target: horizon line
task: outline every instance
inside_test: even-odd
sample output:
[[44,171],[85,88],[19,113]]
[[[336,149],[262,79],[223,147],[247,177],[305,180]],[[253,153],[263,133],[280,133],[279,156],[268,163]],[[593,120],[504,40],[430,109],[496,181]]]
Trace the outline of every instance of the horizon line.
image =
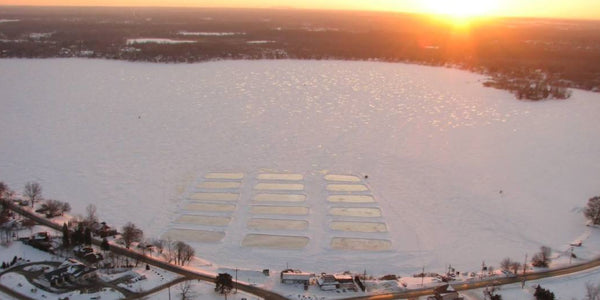
[[[337,12],[367,12],[380,13],[401,14],[428,17],[452,17],[448,15],[432,13],[410,11],[392,10],[340,8],[302,8],[290,6],[249,7],[219,6],[188,6],[166,5],[153,5],[151,6],[137,5],[48,5],[12,4],[0,4],[0,7],[27,8],[93,8],[129,8],[133,9],[137,8],[150,9],[205,9],[238,10],[271,10],[310,11]],[[588,18],[584,17],[580,18],[570,17],[548,16],[533,16],[521,15],[517,16],[505,15],[492,15],[477,16],[467,17],[474,20],[488,19],[526,19],[549,20],[578,21],[600,21],[600,16],[597,18]]]

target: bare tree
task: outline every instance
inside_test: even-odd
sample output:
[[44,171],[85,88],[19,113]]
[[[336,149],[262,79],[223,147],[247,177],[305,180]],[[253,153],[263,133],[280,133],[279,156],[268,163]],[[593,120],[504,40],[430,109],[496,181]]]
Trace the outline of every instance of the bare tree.
[[90,226],[98,221],[97,214],[96,216],[97,209],[95,205],[93,204],[89,204],[86,208],[86,216],[84,220],[83,220],[86,225],[89,226]]
[[589,282],[588,281],[585,285],[586,291],[586,295],[584,299],[585,300],[600,300],[600,285],[595,285]]
[[176,261],[175,259],[176,264],[180,264],[183,265],[188,262],[192,259],[195,253],[194,249],[189,245],[183,242],[179,241],[175,244],[176,257]]
[[42,188],[40,184],[36,182],[28,182],[25,186],[24,190],[24,194],[31,202],[32,209],[34,206],[34,202],[38,200],[41,198]]
[[0,181],[0,199],[4,199],[5,197],[6,192],[8,191],[8,187],[5,183]]
[[22,226],[30,230],[30,234],[32,234],[33,228],[36,224],[36,222],[29,218],[24,218],[22,222]]
[[483,292],[485,300],[502,300],[502,298],[500,294],[497,294],[499,288],[495,286],[490,286],[492,287],[486,287]]
[[0,226],[0,243],[3,244],[10,244],[10,237],[13,231],[12,227]]
[[510,264],[510,268],[515,275],[517,275],[518,272],[521,267],[521,263],[520,263],[516,261],[515,261]]
[[550,260],[551,250],[549,247],[543,246],[540,248],[540,252],[536,253],[532,258],[531,262],[534,267],[541,267],[545,268],[549,266],[548,265]]
[[52,217],[58,215],[63,215],[65,211],[70,211],[71,208],[69,203],[51,199],[50,199],[45,202],[45,204],[47,209],[46,213],[48,217]]
[[513,263],[511,259],[507,257],[508,258],[505,258],[501,261],[500,266],[501,270],[505,271],[509,271],[511,268],[511,264]]
[[73,215],[68,221],[67,224],[69,228],[73,228],[81,223],[82,223],[83,218],[82,215],[78,214],[75,214],[77,215]]
[[62,204],[60,201],[51,199],[47,199],[45,203],[47,210],[47,215],[52,216],[59,214]]
[[181,300],[187,300],[192,299],[196,296],[193,294],[191,281],[186,281],[178,285],[179,289],[179,295],[181,296]]
[[128,250],[131,244],[132,243],[141,241],[143,237],[143,231],[135,226],[133,223],[129,222],[122,228],[122,237],[126,247]]
[[165,240],[159,239],[153,239],[151,243],[156,249],[158,253],[158,254],[162,254],[164,250],[165,246]]
[[10,218],[8,209],[3,205],[2,204],[2,209],[0,212],[0,242],[5,243],[5,242],[9,242],[10,233],[12,232],[12,228],[10,222],[11,218]]
[[69,203],[67,202],[62,202],[61,209],[62,213],[69,212],[71,211],[71,207]]
[[600,223],[600,196],[595,196],[597,197],[590,198],[586,207],[583,212],[585,217],[591,221],[594,225],[599,225]]
[[165,241],[166,250],[167,250],[166,254],[168,262],[171,263],[175,258],[175,249],[174,251],[175,246],[175,242],[173,242],[170,238],[166,238],[168,239]]

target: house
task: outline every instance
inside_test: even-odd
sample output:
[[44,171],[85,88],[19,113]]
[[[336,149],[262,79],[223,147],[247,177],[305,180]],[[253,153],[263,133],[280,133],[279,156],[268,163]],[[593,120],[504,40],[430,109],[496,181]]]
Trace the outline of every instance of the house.
[[91,225],[91,229],[94,234],[104,238],[104,237],[113,236],[117,235],[117,230],[113,229],[108,225],[104,222],[99,223],[95,222],[95,223]]
[[60,285],[66,282],[75,283],[82,283],[87,280],[95,278],[98,275],[96,274],[97,268],[89,267],[82,263],[74,259],[68,259],[59,266],[55,270],[45,273],[44,276],[52,286]]
[[72,250],[77,257],[82,259],[91,264],[93,264],[103,260],[103,258],[102,254],[95,252],[93,248],[89,247],[76,247]]
[[317,283],[322,290],[334,290],[339,288],[352,290],[357,291],[357,287],[351,274],[327,274],[323,273],[317,279]]
[[302,272],[299,270],[285,269],[287,270],[282,271],[280,275],[281,283],[286,284],[300,284],[309,285],[312,278],[315,277],[314,273],[310,273]]
[[28,244],[35,248],[36,248],[43,251],[52,252],[53,247],[52,244],[50,237],[47,232],[38,232],[30,237],[26,242]]
[[352,290],[357,290],[355,283],[352,276],[349,274],[335,274],[334,277],[338,284],[337,288],[340,288]]
[[323,273],[322,275],[317,278],[317,283],[321,289],[325,291],[330,290],[334,290],[338,288],[339,283],[336,279],[334,275],[328,274]]
[[39,232],[31,236],[32,241],[33,240],[44,241],[48,241],[50,240],[50,236],[49,236],[48,232]]
[[429,300],[463,300],[464,298],[460,296],[457,292],[453,291],[455,292],[437,293],[433,296],[430,296],[426,299]]
[[434,289],[434,296],[430,296],[426,299],[428,300],[463,300],[464,298],[459,295],[449,284],[445,284]]
[[82,258],[87,262],[91,264],[97,263],[103,260],[103,255],[100,253],[92,252],[94,253],[89,253],[85,254]]

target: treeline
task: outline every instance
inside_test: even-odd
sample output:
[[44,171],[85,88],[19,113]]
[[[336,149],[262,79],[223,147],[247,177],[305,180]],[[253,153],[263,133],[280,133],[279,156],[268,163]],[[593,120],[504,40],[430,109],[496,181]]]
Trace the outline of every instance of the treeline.
[[[187,63],[224,59],[316,59],[371,60],[451,66],[488,74],[493,77],[495,87],[511,90],[519,97],[535,99],[569,97],[562,89],[570,87],[600,91],[600,23],[588,21],[548,21],[521,19],[477,20],[468,31],[459,31],[450,24],[415,15],[371,12],[327,12],[292,10],[144,9],[127,10],[82,8],[58,10],[28,8],[12,8],[0,13],[0,18],[19,20],[14,22],[4,22],[0,28],[0,56],[5,57],[86,57],[172,63]],[[172,44],[127,44],[127,40],[136,38],[162,38],[194,41],[194,43]],[[179,31],[232,33],[224,36],[180,35]],[[552,80],[531,79],[531,74],[541,73]],[[41,37],[34,33],[49,33]]]

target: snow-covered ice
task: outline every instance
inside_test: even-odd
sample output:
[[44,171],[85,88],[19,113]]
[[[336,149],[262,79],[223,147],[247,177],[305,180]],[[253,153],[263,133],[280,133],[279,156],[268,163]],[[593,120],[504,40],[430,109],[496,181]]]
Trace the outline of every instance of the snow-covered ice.
[[[597,177],[600,172],[600,95],[576,90],[567,101],[522,102],[506,92],[482,87],[483,76],[453,69],[388,63],[325,61],[230,61],[174,65],[74,59],[20,60],[0,59],[0,179],[19,191],[28,180],[42,183],[44,196],[70,202],[74,212],[84,213],[86,204],[96,204],[100,218],[118,227],[130,221],[144,229],[146,237],[158,237],[170,231],[176,236],[186,236],[188,227],[175,227],[173,222],[184,213],[205,214],[207,209],[232,219],[222,230],[201,227],[210,243],[193,243],[198,256],[222,266],[282,270],[286,265],[312,272],[353,270],[374,273],[414,274],[422,270],[443,271],[449,263],[458,270],[477,270],[482,260],[497,266],[502,257],[520,258],[544,245],[563,251],[586,230],[581,210],[589,197],[600,194]],[[296,236],[310,239],[301,251],[242,247],[244,237],[268,233],[247,228],[251,218],[308,221],[307,230],[279,230],[273,236]],[[276,206],[306,208],[302,215],[262,215],[265,209],[260,194],[281,194],[284,202],[288,194],[305,195],[305,201]],[[390,243],[390,251],[332,250],[333,238],[372,239]],[[328,228],[333,221],[386,223],[388,232],[341,232]],[[203,190],[196,186],[212,181],[241,183],[239,189],[227,189],[219,194],[207,184]],[[299,182],[258,177],[262,174],[302,174]],[[381,216],[338,216],[338,212],[376,210]],[[375,202],[355,203],[359,198],[340,199],[339,194],[372,196]],[[339,186],[364,185],[368,191],[337,191]],[[270,190],[291,183],[294,191]]]
[[197,32],[183,31],[179,31],[178,33],[179,35],[188,36],[214,36],[218,37],[225,36],[244,35],[247,33],[243,32]]

